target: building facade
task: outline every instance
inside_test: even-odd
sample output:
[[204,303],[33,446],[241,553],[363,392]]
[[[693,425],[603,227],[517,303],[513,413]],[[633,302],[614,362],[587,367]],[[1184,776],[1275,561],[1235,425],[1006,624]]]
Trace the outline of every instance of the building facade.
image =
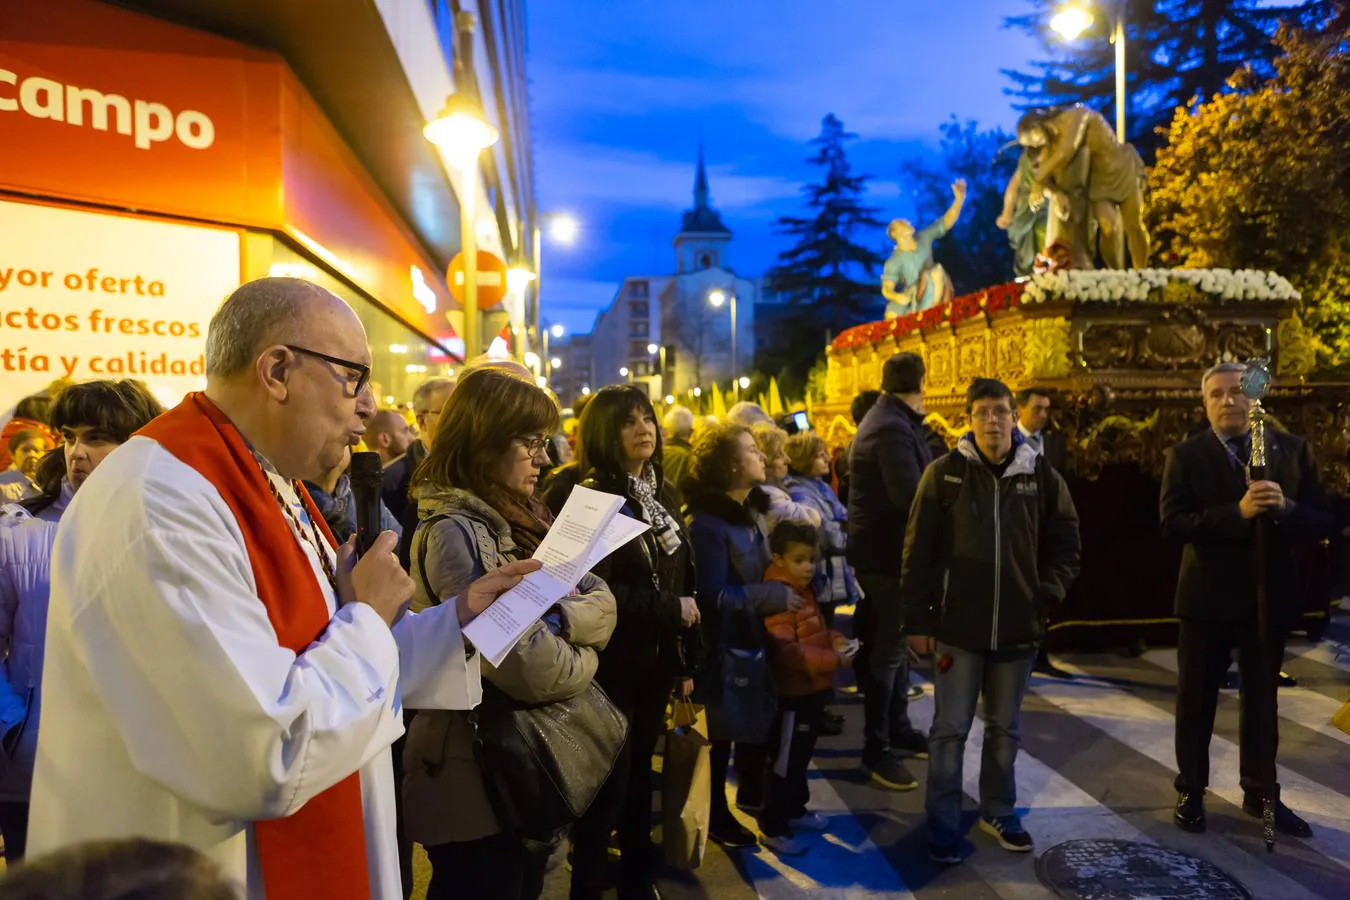
[[[325,4],[323,29],[315,29],[312,5],[280,0],[133,0],[115,4],[88,0],[0,1],[0,235],[15,276],[0,296],[0,413],[59,378],[139,377],[167,404],[202,386],[205,326],[223,298],[241,282],[266,275],[309,277],[351,304],[366,326],[374,359],[372,381],[382,404],[404,402],[423,377],[452,372],[459,361],[461,312],[447,290],[445,270],[460,246],[459,191],[474,189],[482,213],[474,226],[481,246],[510,260],[529,252],[534,209],[523,59],[523,0],[469,3],[480,19],[474,67],[454,86],[446,3],[391,1]],[[503,136],[472,181],[453,175],[447,159],[421,133],[455,87],[478,91]],[[524,332],[525,303],[508,298],[497,317]]]

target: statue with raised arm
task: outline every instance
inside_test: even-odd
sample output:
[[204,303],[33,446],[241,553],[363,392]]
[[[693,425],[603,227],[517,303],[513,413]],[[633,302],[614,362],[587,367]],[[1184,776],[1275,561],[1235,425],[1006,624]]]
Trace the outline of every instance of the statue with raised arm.
[[884,267],[882,278],[882,293],[887,301],[886,318],[890,319],[927,309],[953,298],[954,290],[951,280],[941,265],[933,260],[933,242],[948,232],[958,221],[968,189],[964,180],[958,180],[952,186],[954,201],[942,218],[916,233],[912,223],[904,219],[892,220],[886,232],[894,242],[895,248]]
[[1150,239],[1143,221],[1144,164],[1132,145],[1118,141],[1108,122],[1098,113],[1079,104],[1065,109],[1044,109],[1027,111],[1017,125],[1017,139],[1023,147],[1040,151],[1029,201],[1038,210],[1048,196],[1051,205],[1050,229],[1059,233],[1047,236],[1047,241],[1064,240],[1072,247],[1077,267],[1090,267],[1093,256],[1088,221],[1094,222],[1099,232],[1101,257],[1108,268],[1126,269],[1126,247],[1132,268],[1146,267],[1150,249]]

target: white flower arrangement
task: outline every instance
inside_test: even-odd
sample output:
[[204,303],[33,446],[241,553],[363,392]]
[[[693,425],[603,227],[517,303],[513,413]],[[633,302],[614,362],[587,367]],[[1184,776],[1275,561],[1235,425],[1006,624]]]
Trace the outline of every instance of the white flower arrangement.
[[1083,271],[1061,270],[1035,275],[1029,281],[1023,295],[1023,302],[1044,302],[1052,299],[1101,302],[1146,301],[1157,292],[1161,292],[1171,282],[1184,282],[1203,293],[1220,300],[1288,301],[1300,299],[1300,294],[1287,280],[1275,273],[1255,270],[1203,269],[1158,269],[1114,270],[1104,269]]

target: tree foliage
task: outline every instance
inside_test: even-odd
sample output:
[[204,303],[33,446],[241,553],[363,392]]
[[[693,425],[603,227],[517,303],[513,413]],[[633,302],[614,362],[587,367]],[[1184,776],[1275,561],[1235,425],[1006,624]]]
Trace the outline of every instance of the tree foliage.
[[[1148,155],[1157,145],[1156,129],[1167,124],[1177,106],[1190,106],[1196,98],[1205,100],[1225,90],[1230,75],[1245,64],[1258,77],[1269,77],[1277,50],[1271,39],[1279,22],[1296,18],[1306,22],[1324,17],[1330,4],[1322,0],[1307,0],[1277,6],[1257,0],[1122,0],[1125,10],[1128,138]],[[1007,19],[1008,26],[1026,31],[1039,39],[1050,58],[1032,63],[1032,71],[1007,71],[1022,108],[1079,103],[1095,109],[1114,122],[1115,84],[1115,49],[1110,42],[1112,2],[1093,4],[1096,20],[1090,30],[1074,42],[1066,42],[1049,28],[1049,19],[1063,4],[1063,0],[1029,0],[1035,11]]]
[[1152,172],[1149,216],[1157,243],[1159,264],[1172,266],[1270,269],[1286,276],[1303,294],[1303,318],[1317,340],[1318,365],[1324,371],[1350,372],[1350,152],[1350,18],[1344,5],[1335,19],[1315,31],[1283,27],[1275,41],[1283,55],[1275,61],[1276,77],[1260,82],[1247,70],[1230,80],[1231,91],[1217,96],[1192,111],[1176,111]]
[[868,242],[885,228],[875,216],[877,210],[863,204],[868,176],[854,173],[847,157],[847,145],[857,137],[846,131],[838,118],[831,113],[823,119],[820,134],[810,143],[816,152],[806,161],[821,170],[821,181],[803,187],[806,215],[780,217],[775,225],[778,233],[793,240],[793,245],[778,254],[778,263],[766,273],[767,289],[794,308],[788,319],[792,327],[780,329],[777,338],[760,347],[759,368],[771,372],[786,372],[802,383],[826,338],[856,324],[881,317],[883,305],[879,291],[879,270],[884,260],[871,244],[858,242],[857,236]]
[[1004,149],[1012,137],[999,130],[981,130],[975,121],[960,122],[954,118],[941,126],[941,164],[936,166],[921,160],[906,160],[902,171],[920,219],[913,224],[920,228],[941,217],[952,203],[951,183],[961,177],[968,183],[968,195],[959,221],[950,233],[936,243],[934,257],[950,274],[958,295],[1013,280],[1013,260],[1006,233],[998,229],[995,223],[1002,207],[1003,190],[1016,165],[1018,151],[1016,147]]

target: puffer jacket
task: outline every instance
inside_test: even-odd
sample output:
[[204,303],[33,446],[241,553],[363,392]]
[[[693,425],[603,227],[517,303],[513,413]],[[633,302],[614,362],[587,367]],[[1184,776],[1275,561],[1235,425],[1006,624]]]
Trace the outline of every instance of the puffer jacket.
[[4,654],[3,677],[0,681],[0,737],[6,737],[0,757],[0,802],[28,802],[38,737],[41,700],[41,686],[50,585],[50,563],[58,522],[74,492],[67,482],[57,500],[34,516],[18,504],[0,509],[0,648]]
[[[911,634],[935,636],[941,642],[974,651],[1033,645],[1041,636],[1050,610],[1063,600],[1079,569],[1080,548],[1077,513],[1064,479],[1015,433],[1014,458],[1000,477],[983,461],[970,434],[962,438],[957,448],[930,466],[922,477],[906,530],[901,590],[905,630]],[[883,623],[883,640],[899,640],[899,623]]]
[[[797,592],[805,602],[804,609],[788,610],[766,618],[765,625],[769,637],[770,655],[779,695],[785,697],[802,697],[828,690],[833,686],[834,675],[839,666],[839,656],[834,648],[836,639],[842,639],[841,633],[827,629],[812,589]],[[782,581],[784,575],[772,564],[765,574],[766,581]]]
[[825,481],[805,475],[791,475],[786,482],[791,499],[798,503],[816,510],[820,517],[820,551],[817,564],[817,575],[825,582],[818,602],[831,603],[857,600],[858,592],[853,571],[846,558],[848,542],[848,512]]
[[[500,832],[473,751],[474,734],[467,711],[418,711],[409,729],[404,752],[405,776],[402,789],[408,838],[426,846],[471,841]],[[616,625],[616,603],[603,581],[588,573],[579,583],[575,593],[558,604],[543,620],[533,626],[497,668],[482,660],[482,677],[520,703],[546,703],[570,699],[588,688],[596,673],[599,651],[605,647]],[[423,609],[455,596],[490,569],[527,556],[515,546],[508,523],[491,507],[471,492],[423,485],[413,491],[421,523],[412,545],[413,609]],[[430,519],[444,515],[449,517],[429,524]],[[428,596],[427,583],[435,594]]]

